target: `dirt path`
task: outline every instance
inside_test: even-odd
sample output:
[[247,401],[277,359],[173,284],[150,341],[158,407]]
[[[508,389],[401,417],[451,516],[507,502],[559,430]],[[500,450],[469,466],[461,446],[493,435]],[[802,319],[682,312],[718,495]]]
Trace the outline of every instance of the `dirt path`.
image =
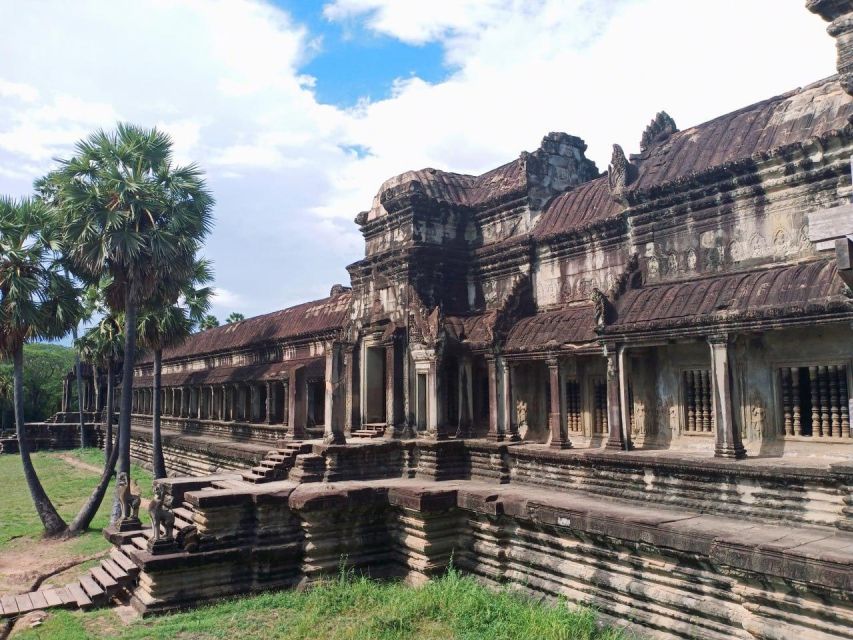
[[77,573],[82,574],[86,564],[106,554],[107,550],[91,555],[84,555],[70,552],[75,539],[40,540],[20,539],[0,551],[0,594],[28,592],[37,581],[47,576],[55,576],[47,579],[46,584],[71,582]]
[[68,464],[74,467],[94,473],[101,475],[104,469],[103,466],[98,466],[81,460],[69,454],[59,454],[57,457]]

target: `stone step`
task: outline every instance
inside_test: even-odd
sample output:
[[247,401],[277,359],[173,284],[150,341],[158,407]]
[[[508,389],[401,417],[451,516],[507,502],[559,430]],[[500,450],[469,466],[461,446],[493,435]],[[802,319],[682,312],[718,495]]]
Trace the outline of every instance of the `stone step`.
[[124,584],[130,580],[129,574],[111,559],[104,559],[101,563],[101,568],[105,571],[119,584]]
[[119,586],[115,579],[105,570],[101,567],[94,567],[89,571],[90,576],[95,582],[99,586],[103,589],[107,597],[109,597],[119,590]]
[[10,617],[18,614],[18,610],[15,596],[9,595],[0,597],[0,610],[1,608],[3,617]]
[[173,510],[177,520],[179,518],[189,523],[192,523],[194,519],[193,511],[184,507],[178,507]]
[[42,592],[38,591],[36,592],[32,592],[28,594],[33,605],[34,609],[40,609],[42,610],[48,607],[47,601]]
[[19,614],[24,614],[35,609],[35,608],[30,599],[29,594],[19,594],[14,596],[17,608]]
[[131,577],[135,577],[139,572],[139,568],[127,555],[114,546],[110,551],[110,557],[115,563]]
[[69,593],[75,598],[76,606],[84,610],[92,607],[93,603],[92,601],[79,583],[73,583],[67,586]]
[[107,594],[104,588],[99,585],[90,575],[85,575],[79,579],[79,583],[83,590],[93,603],[106,601],[107,597]]
[[350,433],[352,437],[361,438],[380,438],[384,435],[384,431],[369,429],[360,429],[358,430],[354,430]]
[[42,596],[44,597],[48,607],[62,607],[64,604],[62,597],[59,594],[59,589],[49,588],[41,591]]

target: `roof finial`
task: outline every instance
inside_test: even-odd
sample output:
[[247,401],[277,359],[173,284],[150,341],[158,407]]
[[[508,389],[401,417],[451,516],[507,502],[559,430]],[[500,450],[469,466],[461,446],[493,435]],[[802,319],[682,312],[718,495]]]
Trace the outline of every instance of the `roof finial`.
[[631,169],[632,165],[627,159],[621,146],[614,143],[611,162],[608,168],[608,184],[611,195],[615,200],[624,204],[623,199],[624,191],[633,178]]
[[678,131],[677,125],[671,116],[664,111],[660,111],[650,123],[645,130],[642,136],[640,144],[641,152],[645,152],[649,147],[657,143],[664,141],[674,133]]

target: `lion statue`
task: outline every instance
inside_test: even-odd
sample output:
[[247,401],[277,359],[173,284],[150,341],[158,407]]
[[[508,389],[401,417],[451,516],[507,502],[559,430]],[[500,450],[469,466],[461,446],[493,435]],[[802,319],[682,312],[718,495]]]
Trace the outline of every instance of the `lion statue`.
[[[152,525],[153,541],[166,540],[172,540],[175,521],[175,516],[172,510],[172,497],[166,494],[165,488],[162,484],[155,482],[153,486],[154,498],[149,502],[148,511]],[[161,525],[163,530],[161,535]]]

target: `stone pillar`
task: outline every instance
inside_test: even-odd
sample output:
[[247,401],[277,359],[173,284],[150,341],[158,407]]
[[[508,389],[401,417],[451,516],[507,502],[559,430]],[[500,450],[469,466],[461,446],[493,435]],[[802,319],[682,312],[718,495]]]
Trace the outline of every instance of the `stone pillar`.
[[344,424],[343,428],[345,434],[351,434],[353,425],[353,392],[354,366],[355,348],[353,344],[345,344],[342,349],[343,353],[344,383]]
[[607,401],[608,437],[606,448],[616,450],[630,450],[630,442],[623,428],[622,419],[619,361],[616,345],[610,345],[606,347],[607,371]]
[[498,441],[503,439],[503,435],[500,423],[499,388],[499,379],[497,362],[494,357],[487,358],[487,364],[489,384],[489,429],[487,435],[487,439]]
[[325,356],[325,402],[324,413],[325,417],[324,434],[324,444],[345,444],[343,406],[341,399],[341,349],[338,343],[327,344]]
[[399,418],[396,411],[395,376],[396,375],[395,368],[395,341],[392,340],[385,345],[385,390],[387,435],[392,436],[399,422]]
[[519,441],[518,428],[513,400],[512,373],[513,375],[512,366],[502,357],[499,364],[501,379],[503,426],[504,436],[507,440],[512,442]]
[[465,355],[461,360],[458,369],[458,396],[457,437],[470,437],[473,420],[472,374],[472,365],[470,356]]
[[259,389],[257,385],[253,383],[249,383],[248,386],[250,397],[250,409],[249,422],[257,422],[260,417],[260,398]]
[[564,420],[561,407],[562,391],[560,371],[560,366],[558,358],[554,357],[547,360],[547,364],[549,372],[550,403],[549,414],[549,423],[551,434],[551,439],[550,446],[559,449],[568,449],[573,446],[567,434],[567,427]]
[[429,362],[426,377],[426,395],[427,399],[426,432],[426,436],[433,439],[443,439],[446,435],[444,427],[441,423],[441,414],[439,404],[439,396],[438,391],[439,387],[437,358],[433,357]]
[[304,382],[300,381],[300,368],[298,367],[291,370],[291,373],[288,386],[288,404],[289,426],[290,427],[288,437],[295,439],[302,439],[306,436],[304,430],[305,424],[304,419],[298,416],[298,391],[300,384],[304,387]]
[[740,459],[746,457],[746,453],[741,441],[740,431],[735,422],[735,413],[733,407],[733,384],[729,352],[729,343],[727,335],[715,335],[708,338],[711,354],[712,399],[715,422],[715,457]]
[[273,413],[275,405],[274,390],[274,385],[270,382],[266,382],[266,400],[265,404],[266,424],[273,424]]

